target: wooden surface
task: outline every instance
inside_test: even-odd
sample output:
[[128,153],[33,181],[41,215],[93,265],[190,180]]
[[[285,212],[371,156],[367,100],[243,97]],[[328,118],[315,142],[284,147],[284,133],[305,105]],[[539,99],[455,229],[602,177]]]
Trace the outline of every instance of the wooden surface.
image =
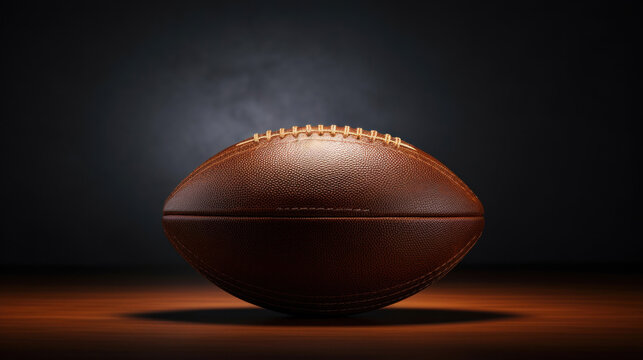
[[75,358],[274,358],[424,358],[473,359],[496,358],[641,358],[643,347],[643,293],[640,276],[624,273],[515,271],[475,271],[457,270],[429,289],[389,308],[353,317],[334,319],[306,319],[289,317],[254,307],[228,295],[195,274],[172,275],[162,274],[85,274],[78,272],[59,275],[44,274],[2,275],[2,290],[0,294],[0,358],[58,357]]

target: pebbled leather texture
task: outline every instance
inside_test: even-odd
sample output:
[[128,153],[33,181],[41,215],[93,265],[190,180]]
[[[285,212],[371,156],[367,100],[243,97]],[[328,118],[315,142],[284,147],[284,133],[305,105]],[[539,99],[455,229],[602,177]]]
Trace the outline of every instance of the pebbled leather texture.
[[470,189],[454,174],[431,156],[404,142],[346,127],[308,127],[304,130],[258,135],[231,147],[212,157],[192,172],[166,200],[163,219],[165,233],[180,254],[206,277],[231,294],[254,304],[286,313],[325,315],[349,314],[371,310],[394,303],[419,291],[444,275],[463,258],[481,234],[484,224],[482,205]]

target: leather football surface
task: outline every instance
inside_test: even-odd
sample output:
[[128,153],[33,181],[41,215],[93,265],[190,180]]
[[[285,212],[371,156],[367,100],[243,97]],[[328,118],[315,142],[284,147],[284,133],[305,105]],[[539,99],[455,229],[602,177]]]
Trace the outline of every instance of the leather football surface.
[[462,259],[480,237],[484,226],[483,207],[473,192],[449,169],[434,158],[400,139],[359,128],[308,125],[260,134],[231,146],[204,162],[179,184],[166,200],[163,212],[163,227],[173,246],[196,269],[222,289],[246,301],[276,311],[293,314],[333,316],[360,313],[389,305],[416,293],[442,277]]

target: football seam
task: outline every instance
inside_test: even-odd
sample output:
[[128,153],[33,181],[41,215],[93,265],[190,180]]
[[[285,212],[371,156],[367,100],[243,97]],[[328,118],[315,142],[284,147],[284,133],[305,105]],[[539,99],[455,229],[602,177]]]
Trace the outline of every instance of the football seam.
[[357,208],[335,208],[329,207],[331,208],[317,207],[277,207],[276,210],[281,211],[296,211],[317,210],[340,211],[344,211],[365,212],[369,212],[370,210],[371,209],[363,208],[365,209]]
[[[230,209],[230,214],[225,214],[214,212],[207,212],[168,211],[163,213],[162,217],[168,216],[185,217],[227,218],[253,219],[484,219],[484,215],[468,214],[427,215],[415,214],[385,214],[369,216],[350,216],[346,215],[342,216],[329,216],[306,214],[302,216],[288,215],[281,216],[277,215],[267,215],[245,214],[236,213],[239,211],[246,211],[249,209]],[[274,209],[263,209],[250,209],[261,213],[263,211],[270,211]],[[346,208],[341,210],[347,211]]]
[[[420,154],[422,157],[411,155],[408,150],[395,149],[387,146],[385,148],[402,153],[408,157],[419,161],[430,166],[445,176],[454,184],[463,190],[470,200],[479,201],[473,191],[466,186],[459,178],[444,166],[437,163],[425,155]],[[181,182],[168,198],[168,200],[171,198],[186,185],[189,180],[199,175],[214,166],[236,156],[264,147],[272,142],[267,141],[247,148],[241,148],[230,153],[222,158],[214,159],[209,163],[207,161],[196,169]],[[341,143],[345,143],[347,141],[324,138],[317,138],[318,141],[329,141]],[[359,143],[369,146],[382,146],[382,143],[371,143],[363,140]],[[300,139],[296,137],[285,143],[310,140],[306,138]]]
[[[470,239],[463,248],[441,265],[430,272],[418,277],[396,285],[374,291],[343,295],[301,295],[275,291],[244,282],[213,268],[208,265],[197,255],[188,248],[174,236],[166,232],[169,237],[188,255],[202,265],[203,268],[212,272],[221,280],[228,283],[232,281],[257,290],[249,290],[252,292],[278,300],[272,296],[264,294],[267,293],[292,297],[317,299],[324,298],[332,299],[337,298],[349,298],[381,293],[394,289],[402,288],[410,284],[423,282],[432,275],[439,275],[440,271],[448,267],[451,262],[467,252],[475,243],[482,233],[482,231]],[[363,302],[377,300],[378,298],[373,298],[341,302],[326,302],[322,304],[343,304]],[[383,298],[405,291],[404,289],[379,297]],[[244,291],[248,291],[247,289],[241,289],[238,285],[230,284]],[[299,302],[293,300],[293,302],[307,304],[312,302]],[[220,279],[222,276],[230,280]]]

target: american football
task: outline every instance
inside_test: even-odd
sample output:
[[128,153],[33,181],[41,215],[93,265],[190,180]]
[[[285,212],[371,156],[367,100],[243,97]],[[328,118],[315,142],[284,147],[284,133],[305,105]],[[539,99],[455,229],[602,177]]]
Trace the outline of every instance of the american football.
[[199,166],[178,185],[165,202],[162,222],[165,233],[178,252],[196,269],[222,289],[243,300],[268,309],[291,314],[333,316],[365,312],[393,304],[424,289],[448,273],[476,243],[484,228],[483,206],[477,197],[454,173],[433,157],[397,137],[347,126],[306,125],[257,134],[218,153]]

